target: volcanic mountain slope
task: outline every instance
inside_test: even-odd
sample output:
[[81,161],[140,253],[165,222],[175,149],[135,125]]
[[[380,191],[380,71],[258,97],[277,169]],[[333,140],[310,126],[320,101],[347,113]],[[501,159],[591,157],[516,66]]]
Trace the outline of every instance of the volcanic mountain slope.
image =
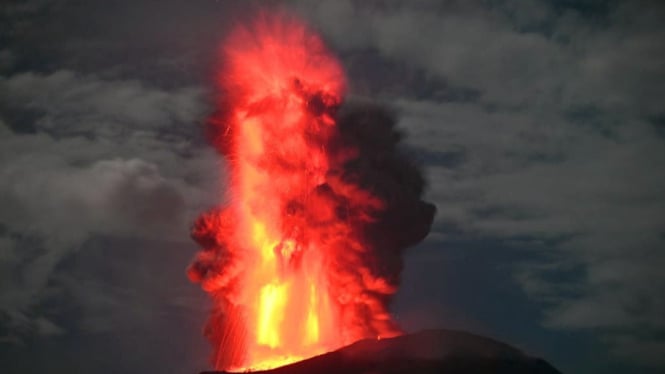
[[394,338],[375,340],[363,340],[338,350],[286,366],[270,370],[252,372],[256,374],[336,374],[340,373],[355,374],[399,374],[422,373],[467,374],[561,374],[543,359],[531,357],[506,344],[487,338],[460,331],[446,330],[427,330],[418,333],[399,336]]

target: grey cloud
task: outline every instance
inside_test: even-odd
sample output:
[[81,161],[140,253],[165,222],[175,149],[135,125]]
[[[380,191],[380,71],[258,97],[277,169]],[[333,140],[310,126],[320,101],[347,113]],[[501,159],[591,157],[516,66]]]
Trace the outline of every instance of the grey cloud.
[[138,159],[129,160],[115,159],[98,161],[85,168],[72,168],[61,164],[31,163],[20,160],[4,167],[0,188],[4,205],[17,208],[2,214],[2,220],[8,227],[48,234],[50,239],[67,247],[80,240],[79,235],[85,235],[90,232],[150,232],[150,227],[170,226],[175,223],[182,224],[180,215],[184,210],[185,201],[178,188],[177,182],[169,181],[160,175],[156,166]]
[[34,125],[37,131],[45,131],[59,136],[80,135],[111,137],[125,137],[135,130],[145,131],[181,126],[188,121],[197,120],[205,111],[202,98],[203,91],[197,87],[186,87],[167,92],[158,89],[147,87],[139,81],[131,80],[112,81],[100,79],[94,76],[77,74],[71,71],[58,71],[50,74],[23,73],[0,79],[0,92],[4,92],[1,98],[5,105],[43,114]]
[[[9,343],[33,335],[57,335],[66,331],[53,320],[59,315],[45,312],[44,305],[64,291],[90,311],[78,324],[87,330],[104,329],[100,321],[110,318],[110,314],[120,315],[126,295],[115,292],[94,293],[94,283],[79,285],[74,281],[66,282],[59,270],[64,262],[89,246],[88,241],[97,237],[126,237],[148,240],[182,241],[194,216],[212,202],[219,182],[221,166],[214,152],[201,144],[201,139],[189,134],[198,132],[197,124],[207,109],[200,87],[187,87],[165,91],[130,80],[112,80],[60,70],[51,74],[24,73],[0,78],[1,101],[6,107],[31,113],[29,131],[25,131],[24,117],[3,114],[4,120],[0,125],[0,226],[0,266],[3,270],[0,285],[1,314],[9,332],[2,340]],[[105,294],[109,303],[121,303],[115,308],[94,306],[95,295]]]
[[[570,59],[559,44],[549,41],[539,33],[516,33],[504,17],[475,3],[434,6],[397,6],[381,13],[372,8],[354,7],[347,2],[333,3],[336,5],[318,3],[303,11],[312,15],[337,44],[346,49],[377,48],[384,56],[407,62],[411,66],[423,68],[432,74],[445,78],[455,85],[482,90],[485,99],[496,104],[511,105],[522,105],[541,91],[556,91],[559,80],[558,70],[566,69],[566,64]],[[325,20],[330,12],[329,8],[334,8],[333,13],[343,13],[342,24],[334,23]]]
[[661,365],[665,365],[665,356],[662,355],[665,350],[665,344],[662,340],[655,337],[643,337],[637,338],[631,335],[613,335],[605,338],[606,342],[613,348],[611,352],[627,360],[636,360],[642,362],[649,362]]
[[404,61],[414,67],[420,67],[459,86],[481,90],[483,103],[512,108],[527,105],[533,108],[558,109],[582,103],[597,105],[605,110],[661,113],[659,98],[665,94],[660,84],[665,53],[658,43],[654,43],[664,31],[659,26],[658,15],[663,13],[662,7],[648,6],[649,12],[636,2],[620,2],[607,14],[605,23],[592,22],[584,17],[583,6],[557,10],[548,2],[509,1],[486,7],[474,2],[460,4],[456,2],[421,2],[411,6],[402,4],[382,9],[350,1],[303,3],[298,8],[317,24],[336,45],[347,51],[375,48],[387,57]]

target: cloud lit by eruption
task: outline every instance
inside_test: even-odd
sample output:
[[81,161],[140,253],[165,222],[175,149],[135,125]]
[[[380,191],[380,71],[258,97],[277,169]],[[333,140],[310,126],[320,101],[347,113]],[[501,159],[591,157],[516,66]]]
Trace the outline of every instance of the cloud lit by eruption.
[[201,215],[194,225],[192,235],[202,248],[187,272],[191,280],[199,283],[215,302],[205,333],[214,345],[214,361],[216,369],[270,368],[332,350],[361,339],[397,335],[401,331],[387,310],[399,284],[404,250],[427,236],[435,211],[434,206],[421,200],[425,182],[418,167],[399,151],[400,136],[393,113],[375,104],[344,103],[345,79],[342,68],[315,33],[290,16],[261,14],[250,26],[238,26],[222,46],[222,63],[217,81],[219,89],[218,110],[209,121],[208,138],[228,160],[230,178],[225,205]]

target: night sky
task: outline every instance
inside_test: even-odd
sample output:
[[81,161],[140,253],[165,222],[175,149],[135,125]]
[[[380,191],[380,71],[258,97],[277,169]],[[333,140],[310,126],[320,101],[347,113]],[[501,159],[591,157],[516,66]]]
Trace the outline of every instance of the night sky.
[[565,373],[662,373],[665,368],[665,47],[665,3],[658,1],[487,0],[479,1],[318,1],[268,2],[196,0],[59,0],[2,1],[0,5],[0,371],[4,373],[194,373],[208,367],[209,346],[201,333],[210,304],[205,293],[186,279],[185,270],[198,247],[189,237],[189,227],[199,213],[219,203],[225,183],[224,163],[204,139],[203,124],[212,111],[211,98],[220,42],[231,27],[263,7],[286,7],[319,31],[348,71],[350,97],[374,99],[395,110],[407,139],[404,149],[422,164],[429,184],[426,199],[439,207],[430,236],[407,254],[403,285],[392,308],[396,318],[408,332],[433,327],[460,329],[496,338],[545,359]]

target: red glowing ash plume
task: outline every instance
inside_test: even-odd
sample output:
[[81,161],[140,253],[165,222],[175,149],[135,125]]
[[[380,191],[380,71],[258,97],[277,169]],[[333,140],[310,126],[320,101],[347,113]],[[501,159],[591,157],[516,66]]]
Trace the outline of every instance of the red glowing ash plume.
[[401,254],[404,248],[421,240],[427,234],[435,208],[420,200],[424,182],[416,167],[399,154],[396,147],[399,138],[391,114],[375,106],[341,108],[346,82],[341,66],[317,35],[292,17],[263,15],[250,25],[236,28],[222,46],[222,64],[217,81],[219,89],[218,111],[209,122],[209,137],[217,149],[227,158],[229,174],[225,206],[203,214],[194,225],[192,237],[203,247],[188,270],[189,279],[200,284],[214,299],[214,308],[205,332],[215,347],[214,362],[216,369],[237,370],[275,367],[338,348],[361,339],[393,336],[401,332],[387,311],[389,302],[396,290],[402,265]]

